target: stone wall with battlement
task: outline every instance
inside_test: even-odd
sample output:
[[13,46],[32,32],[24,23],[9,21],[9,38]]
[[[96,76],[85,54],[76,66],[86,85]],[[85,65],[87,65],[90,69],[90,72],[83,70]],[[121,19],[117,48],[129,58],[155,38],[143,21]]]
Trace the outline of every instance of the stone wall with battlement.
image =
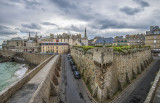
[[122,53],[116,52],[111,48],[101,48],[103,47],[91,49],[86,52],[82,48],[74,47],[71,50],[71,54],[77,66],[78,70],[80,70],[82,77],[83,78],[91,93],[94,97],[98,98],[99,101],[104,101],[109,98],[112,98],[114,93],[115,93],[119,90],[123,90],[124,86],[127,84],[131,83],[131,80],[135,78],[139,74],[146,68],[146,66],[150,64],[152,60],[151,51],[149,48],[143,48],[135,50],[131,50],[130,53]]

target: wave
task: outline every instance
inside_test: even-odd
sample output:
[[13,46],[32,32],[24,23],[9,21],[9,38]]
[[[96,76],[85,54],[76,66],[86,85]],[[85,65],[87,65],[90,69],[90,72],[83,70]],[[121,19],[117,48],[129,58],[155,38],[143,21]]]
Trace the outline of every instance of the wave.
[[22,64],[19,68],[22,68],[18,70],[13,74],[16,76],[18,77],[16,78],[22,78],[24,76],[28,69],[25,65],[26,64]]

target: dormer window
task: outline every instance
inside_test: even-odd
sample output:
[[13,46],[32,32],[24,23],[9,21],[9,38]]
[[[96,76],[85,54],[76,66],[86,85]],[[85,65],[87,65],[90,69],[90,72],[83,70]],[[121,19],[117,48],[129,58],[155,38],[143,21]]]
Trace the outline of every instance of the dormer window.
[[154,31],[154,34],[160,34],[160,31]]

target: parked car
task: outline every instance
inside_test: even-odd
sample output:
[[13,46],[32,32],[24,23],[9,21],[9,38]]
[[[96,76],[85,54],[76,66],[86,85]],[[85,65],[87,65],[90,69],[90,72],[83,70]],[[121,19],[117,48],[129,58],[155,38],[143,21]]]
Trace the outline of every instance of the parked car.
[[73,61],[74,60],[70,60],[71,67],[73,65],[75,65]]
[[71,59],[73,58],[71,56],[67,56],[69,61]]
[[80,79],[81,77],[79,71],[73,71],[74,76],[76,79]]
[[77,69],[75,65],[72,65],[71,69],[73,70],[71,71],[77,71]]

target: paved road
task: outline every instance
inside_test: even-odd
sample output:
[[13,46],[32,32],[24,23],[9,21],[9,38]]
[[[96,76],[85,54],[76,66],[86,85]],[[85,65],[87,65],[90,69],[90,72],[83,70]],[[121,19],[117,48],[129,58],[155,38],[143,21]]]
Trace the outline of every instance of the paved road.
[[60,101],[61,99],[60,103],[92,103],[88,96],[84,86],[81,79],[75,79],[71,70],[71,67],[67,58],[67,55],[63,55],[62,58],[63,58],[62,63],[63,63],[62,66],[62,77],[63,75],[62,82],[60,96]]
[[152,65],[149,66],[146,71],[145,70],[141,77],[137,79],[139,80],[136,80],[134,84],[133,84],[125,90],[123,91],[122,95],[121,95],[114,101],[111,103],[143,103],[151,87],[151,83],[154,81],[156,74],[158,71],[160,67],[160,58],[154,58],[154,63],[153,61]]

